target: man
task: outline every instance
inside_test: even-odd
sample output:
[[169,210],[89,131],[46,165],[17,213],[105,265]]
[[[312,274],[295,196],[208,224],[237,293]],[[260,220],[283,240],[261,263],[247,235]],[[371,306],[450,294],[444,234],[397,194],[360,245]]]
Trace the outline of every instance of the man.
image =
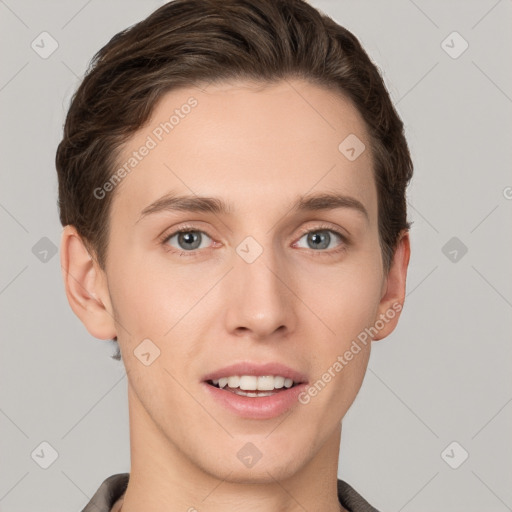
[[176,0],[161,7],[146,19],[114,37],[98,54],[72,101],[57,156],[62,237],[61,256],[66,293],[72,309],[95,338],[117,340],[127,374],[130,421],[131,471],[106,478],[84,511],[236,511],[376,511],[351,485],[337,478],[341,422],[361,387],[370,354],[371,342],[385,337],[395,329],[403,305],[410,250],[404,191],[412,175],[412,164],[400,121],[375,66],[352,34],[301,0]]

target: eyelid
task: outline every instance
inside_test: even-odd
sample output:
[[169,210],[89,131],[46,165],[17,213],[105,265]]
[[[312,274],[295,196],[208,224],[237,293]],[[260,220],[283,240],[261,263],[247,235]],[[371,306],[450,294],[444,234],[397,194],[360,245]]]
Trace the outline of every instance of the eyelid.
[[[169,238],[179,233],[180,232],[195,231],[203,233],[207,235],[212,239],[215,238],[211,236],[206,229],[204,229],[197,225],[185,223],[186,224],[181,224],[167,228],[163,231],[156,237],[159,242],[164,242]],[[194,223],[199,221],[189,221]]]
[[338,226],[328,223],[321,221],[316,221],[321,223],[319,224],[314,224],[314,225],[302,228],[299,230],[300,234],[299,238],[306,234],[310,232],[315,231],[327,230],[335,233],[342,238],[344,242],[348,243],[349,239],[349,236],[344,229]]

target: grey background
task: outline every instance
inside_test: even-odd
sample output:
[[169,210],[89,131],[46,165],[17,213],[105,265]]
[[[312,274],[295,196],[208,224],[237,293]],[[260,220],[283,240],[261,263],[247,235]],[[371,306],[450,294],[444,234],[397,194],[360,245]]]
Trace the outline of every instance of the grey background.
[[[386,511],[512,511],[512,408],[510,316],[512,305],[511,173],[512,97],[512,5],[509,0],[449,1],[404,0],[382,1],[312,0],[313,4],[355,33],[381,71],[406,127],[415,167],[415,177],[409,190],[412,248],[406,304],[398,329],[387,339],[374,343],[366,379],[343,424],[339,474],[382,512]],[[2,242],[0,285],[2,356],[0,360],[0,511],[80,511],[106,476],[129,470],[129,438],[125,372],[122,363],[109,358],[115,346],[91,337],[70,309],[64,291],[58,254],[52,254],[51,247],[59,245],[61,230],[57,213],[57,186],[54,158],[69,100],[92,55],[117,32],[140,20],[165,2],[152,1],[90,0],[56,1],[0,0],[0,28],[3,39],[0,75],[1,137],[0,219]],[[60,46],[48,59],[41,58],[30,46],[43,30],[49,32]],[[457,59],[447,54],[441,43],[456,30],[470,45]],[[59,456],[46,470],[40,467],[41,442],[47,441]],[[470,457],[455,470],[446,463],[459,463],[463,448]],[[440,455],[453,440],[460,445],[446,457]],[[460,39],[447,39],[452,52],[462,48]],[[43,445],[45,457],[50,457],[51,449]]]

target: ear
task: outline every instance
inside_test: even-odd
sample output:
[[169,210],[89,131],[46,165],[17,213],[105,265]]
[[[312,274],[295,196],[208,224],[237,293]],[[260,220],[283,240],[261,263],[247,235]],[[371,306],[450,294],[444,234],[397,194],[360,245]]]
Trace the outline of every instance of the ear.
[[373,338],[373,340],[379,340],[385,338],[395,329],[402,310],[405,298],[407,272],[410,256],[410,243],[408,231],[405,230],[401,232],[392,260],[388,274],[384,280],[381,299],[378,310],[378,315],[375,322],[381,321],[384,325]]
[[96,338],[103,339],[113,339],[116,335],[115,322],[105,273],[99,266],[96,259],[92,258],[82,239],[74,226],[66,225],[62,233],[60,253],[62,272],[67,298],[72,309],[82,322],[90,334]]

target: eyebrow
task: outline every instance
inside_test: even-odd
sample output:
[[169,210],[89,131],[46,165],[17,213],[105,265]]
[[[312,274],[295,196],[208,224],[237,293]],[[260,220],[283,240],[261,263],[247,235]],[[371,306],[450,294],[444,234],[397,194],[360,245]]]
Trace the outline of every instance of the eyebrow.
[[[192,195],[177,195],[173,193],[169,193],[160,198],[143,209],[139,218],[136,223],[146,216],[164,211],[179,211],[218,214],[230,215],[234,210],[232,204],[227,202],[220,198]],[[293,204],[289,211],[296,213],[314,211],[324,211],[342,208],[347,209],[351,209],[361,214],[369,221],[369,215],[367,210],[361,202],[353,197],[337,193],[320,193],[318,194],[301,195]]]

